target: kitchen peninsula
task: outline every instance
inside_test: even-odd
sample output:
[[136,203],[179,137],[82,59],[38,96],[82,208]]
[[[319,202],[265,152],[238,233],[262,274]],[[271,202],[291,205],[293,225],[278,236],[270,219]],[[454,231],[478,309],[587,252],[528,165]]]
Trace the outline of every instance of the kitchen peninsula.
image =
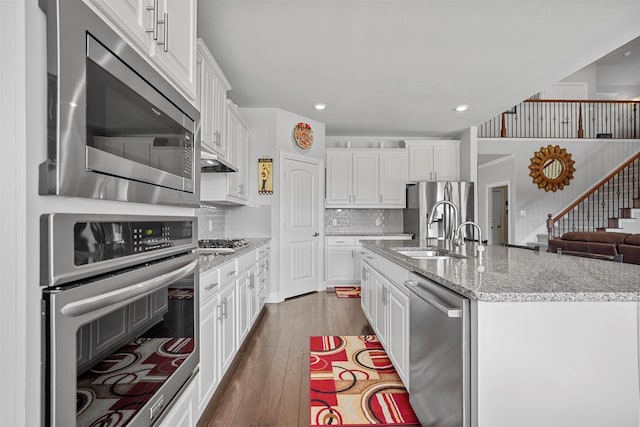
[[[453,255],[419,259],[397,252],[398,248],[414,250],[427,246],[426,241],[363,241],[363,270],[371,269],[386,284],[385,301],[409,301],[411,277],[419,277],[469,299],[469,332],[468,361],[465,369],[469,369],[467,424],[473,427],[532,426],[577,427],[610,425],[636,427],[640,424],[639,328],[640,320],[640,266],[498,246],[487,246],[481,257],[475,257],[475,243],[467,243]],[[390,349],[394,364],[408,361],[409,336],[398,339],[399,331],[407,335],[410,327],[396,327],[403,324],[387,313],[388,337],[386,346],[405,345],[404,349]],[[363,284],[363,307],[372,321],[381,306],[370,286],[372,281],[364,279]],[[414,362],[404,368],[406,373],[415,368]],[[409,323],[408,310],[399,310]]]

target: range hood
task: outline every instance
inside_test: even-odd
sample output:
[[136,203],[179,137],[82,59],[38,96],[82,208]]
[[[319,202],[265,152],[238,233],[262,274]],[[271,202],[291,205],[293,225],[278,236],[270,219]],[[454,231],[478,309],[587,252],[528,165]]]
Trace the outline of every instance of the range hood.
[[201,151],[201,173],[209,173],[232,172],[237,172],[238,169],[234,166],[228,163],[222,158],[216,154],[211,153],[207,151]]

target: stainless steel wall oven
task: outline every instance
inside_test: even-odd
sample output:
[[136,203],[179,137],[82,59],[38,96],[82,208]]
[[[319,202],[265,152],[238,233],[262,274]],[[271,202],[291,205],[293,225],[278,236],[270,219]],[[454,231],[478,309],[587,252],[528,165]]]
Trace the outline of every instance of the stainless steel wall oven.
[[54,0],[40,0],[40,6],[47,14],[48,122],[48,159],[40,166],[40,193],[114,200],[187,206],[197,206],[199,202],[199,113],[179,92],[82,1]]
[[106,425],[121,426],[151,426],[160,419],[185,385],[196,372],[199,360],[198,329],[198,257],[193,250],[197,245],[197,219],[190,217],[155,217],[66,214],[48,214],[41,217],[43,309],[44,411],[45,425],[59,427]]

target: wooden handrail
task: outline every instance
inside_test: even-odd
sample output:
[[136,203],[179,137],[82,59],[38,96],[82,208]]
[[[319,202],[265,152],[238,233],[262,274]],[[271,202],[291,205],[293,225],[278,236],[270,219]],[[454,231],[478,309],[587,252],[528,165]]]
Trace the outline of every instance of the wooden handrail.
[[636,100],[588,100],[582,99],[584,100],[559,99],[527,99],[522,102],[529,103],[557,102],[566,103],[592,103],[623,104],[640,104],[640,101]]
[[608,181],[615,176],[624,169],[631,163],[640,157],[640,151],[633,156],[615,170],[600,181],[579,199],[573,203],[567,208],[563,210],[560,214],[556,215],[552,220],[552,225],[556,223],[557,221],[574,208],[584,200],[594,193],[603,185]]

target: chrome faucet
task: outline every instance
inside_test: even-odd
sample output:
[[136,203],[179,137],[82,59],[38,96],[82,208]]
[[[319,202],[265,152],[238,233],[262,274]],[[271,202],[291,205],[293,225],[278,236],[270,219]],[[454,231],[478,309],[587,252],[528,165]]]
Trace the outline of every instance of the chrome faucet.
[[452,242],[456,235],[455,233],[452,237],[452,232],[455,228],[459,217],[458,208],[453,202],[445,200],[441,200],[436,202],[432,208],[430,215],[429,213],[429,218],[426,225],[430,228],[434,221],[436,210],[440,205],[446,205],[450,206],[453,211],[454,215],[453,221],[453,225],[452,229],[444,230],[444,235],[445,239],[451,240]]
[[480,226],[476,223],[472,221],[466,221],[462,223],[458,226],[458,227],[455,234],[455,244],[458,246],[462,246],[464,243],[462,236],[462,232],[464,227],[468,225],[474,227],[478,230],[479,241],[480,247],[482,244],[482,234]]

